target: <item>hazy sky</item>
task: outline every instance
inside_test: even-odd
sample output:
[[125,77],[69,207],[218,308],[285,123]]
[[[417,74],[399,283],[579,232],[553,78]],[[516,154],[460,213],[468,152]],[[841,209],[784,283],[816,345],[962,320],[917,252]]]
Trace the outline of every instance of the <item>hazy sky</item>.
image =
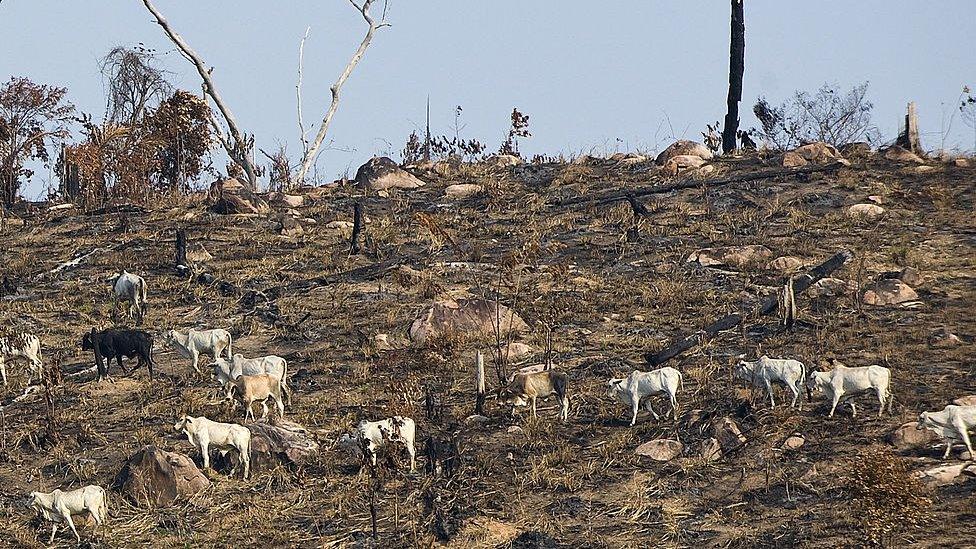
[[[320,174],[331,179],[377,153],[399,153],[410,131],[422,127],[426,97],[430,95],[433,132],[453,134],[454,106],[463,105],[462,134],[496,147],[504,137],[513,106],[528,114],[533,137],[522,144],[524,154],[659,149],[674,137],[697,138],[704,125],[724,117],[727,90],[729,7],[726,1],[632,0],[601,2],[574,0],[390,0],[389,28],[382,29],[348,83],[330,133],[336,150],[325,151],[319,161]],[[976,14],[972,0],[950,0],[928,3],[905,0],[787,2],[780,0],[746,0],[746,63],[742,125],[756,126],[750,107],[761,94],[778,103],[796,89],[812,90],[829,81],[845,88],[869,80],[875,122],[887,139],[894,137],[908,100],[918,102],[925,147],[939,148],[943,123],[954,111],[963,84],[976,85]],[[312,27],[305,51],[305,120],[316,128],[328,104],[329,88],[360,40],[365,26],[346,0],[212,1],[155,0],[159,9],[214,69],[216,83],[242,125],[266,151],[282,141],[293,155],[299,152],[295,104],[295,87],[298,45],[307,25]],[[100,116],[104,109],[103,86],[96,62],[113,46],[143,43],[162,52],[175,84],[197,92],[200,80],[190,64],[177,54],[139,0],[2,0],[0,7],[0,79],[24,75],[38,82],[65,85],[78,109]],[[973,150],[973,132],[956,116],[945,146]],[[35,198],[45,183],[34,180],[25,194]]]

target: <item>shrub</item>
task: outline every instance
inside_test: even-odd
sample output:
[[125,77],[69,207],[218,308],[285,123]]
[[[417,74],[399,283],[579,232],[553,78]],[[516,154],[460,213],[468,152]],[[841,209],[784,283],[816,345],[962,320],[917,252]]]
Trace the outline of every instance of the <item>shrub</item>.
[[847,489],[851,496],[855,516],[859,526],[871,543],[883,546],[890,546],[895,537],[906,530],[919,528],[926,522],[931,504],[920,481],[911,475],[905,461],[894,455],[890,449],[882,446],[872,446],[860,452],[856,460],[852,463],[847,482]]
[[808,142],[821,141],[837,146],[856,141],[867,141],[873,144],[880,142],[880,133],[871,123],[872,103],[867,100],[867,82],[843,93],[835,85],[825,84],[813,94],[805,91],[796,91],[792,98],[778,106],[771,105],[765,97],[760,97],[752,109],[761,125],[761,129],[752,129],[754,133],[763,138],[767,147],[783,150],[792,148]]

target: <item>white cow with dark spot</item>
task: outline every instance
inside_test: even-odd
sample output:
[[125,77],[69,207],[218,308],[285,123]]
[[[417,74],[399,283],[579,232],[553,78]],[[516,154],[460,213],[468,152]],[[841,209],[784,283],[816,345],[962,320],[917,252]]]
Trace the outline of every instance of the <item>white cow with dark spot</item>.
[[215,360],[225,354],[227,359],[232,359],[232,336],[227,330],[221,329],[197,330],[191,329],[184,334],[174,329],[166,332],[163,336],[164,341],[177,350],[179,354],[191,360],[194,371],[200,374],[199,364],[199,356],[203,353],[211,355]]
[[812,372],[808,380],[807,387],[811,390],[821,390],[832,402],[828,417],[832,417],[839,403],[846,401],[850,405],[853,417],[856,417],[856,408],[852,397],[869,392],[874,392],[879,400],[879,416],[880,418],[887,403],[890,414],[892,399],[890,392],[890,369],[876,365],[864,367],[848,367],[835,360],[834,369],[824,372]]
[[339,439],[340,444],[349,447],[356,445],[363,449],[373,465],[377,464],[376,451],[388,442],[398,442],[403,444],[406,448],[410,457],[410,470],[415,471],[415,441],[416,429],[415,422],[411,418],[399,416],[377,421],[361,421],[357,426],[355,436],[345,434]]
[[652,413],[655,420],[660,418],[651,405],[650,396],[659,395],[666,395],[670,398],[671,408],[669,415],[676,417],[677,411],[677,405],[676,394],[683,385],[683,377],[679,370],[669,367],[665,367],[648,372],[634,371],[626,378],[613,378],[608,381],[608,395],[631,407],[632,414],[631,427],[635,424],[641,401],[644,400],[646,409]]
[[92,516],[97,526],[107,521],[108,517],[108,512],[106,491],[101,486],[89,485],[82,488],[67,492],[57,489],[50,493],[36,492],[31,492],[28,499],[28,507],[34,510],[46,520],[53,523],[52,531],[48,544],[53,543],[57,528],[60,523],[66,523],[75,536],[77,541],[82,541],[71,517],[86,512]]
[[968,431],[976,429],[976,406],[967,406],[947,405],[942,411],[932,412],[922,412],[919,417],[917,428],[932,430],[946,440],[946,449],[943,459],[947,459],[950,453],[954,442],[962,442],[966,447],[972,460],[975,455]]
[[736,377],[748,382],[754,386],[760,386],[765,388],[770,400],[771,407],[775,406],[772,387],[773,383],[785,385],[794,395],[790,407],[796,407],[799,400],[799,407],[802,411],[801,390],[806,374],[806,366],[799,361],[791,359],[774,359],[764,355],[755,361],[740,360],[735,371]]
[[30,333],[23,332],[7,337],[0,337],[0,375],[5,386],[7,385],[7,378],[6,363],[16,360],[25,360],[29,362],[28,373],[29,371],[28,385],[32,382],[35,375],[40,379],[43,374],[40,341],[38,337]]
[[128,301],[128,313],[129,317],[135,320],[137,324],[141,324],[148,306],[147,301],[147,286],[145,281],[142,277],[127,272],[123,269],[112,281],[113,299],[113,314],[117,311],[119,300]]

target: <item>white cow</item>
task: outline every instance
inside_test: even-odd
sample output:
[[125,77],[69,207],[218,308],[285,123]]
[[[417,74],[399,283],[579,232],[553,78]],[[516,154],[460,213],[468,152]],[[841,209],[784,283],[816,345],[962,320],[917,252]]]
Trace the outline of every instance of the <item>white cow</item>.
[[242,425],[216,422],[210,420],[203,416],[197,417],[183,415],[174,426],[174,431],[186,435],[190,443],[194,445],[202,455],[205,470],[210,467],[209,451],[211,447],[217,448],[223,457],[232,449],[237,450],[244,467],[244,479],[249,477],[251,431]]
[[832,417],[838,404],[844,401],[848,402],[852,410],[852,416],[856,418],[856,408],[852,397],[871,391],[875,392],[880,403],[879,416],[880,418],[887,403],[890,414],[892,399],[890,392],[890,369],[876,365],[864,367],[847,367],[838,361],[834,361],[835,369],[825,372],[811,372],[807,385],[810,390],[821,389],[832,402],[828,417]]
[[147,301],[147,286],[145,281],[142,277],[127,272],[123,269],[117,277],[113,277],[112,281],[113,297],[113,316],[117,310],[119,301],[122,300],[128,301],[128,313],[129,317],[135,319],[138,324],[141,324],[148,306]]
[[230,361],[218,357],[210,364],[213,368],[212,378],[224,388],[227,400],[231,400],[231,383],[242,375],[260,375],[267,374],[279,380],[281,384],[281,389],[290,407],[291,403],[291,391],[287,386],[287,362],[284,358],[273,355],[248,359],[236,353]]
[[967,406],[947,405],[942,411],[932,412],[922,412],[919,417],[917,428],[932,430],[946,440],[947,445],[943,459],[947,459],[950,453],[954,442],[961,441],[966,447],[971,457],[976,456],[968,432],[976,427],[976,406]]
[[[754,386],[764,386],[770,399],[771,407],[775,407],[772,385],[774,383],[785,385],[794,395],[790,407],[795,407],[800,399],[801,390],[806,374],[806,366],[798,361],[790,359],[772,359],[765,355],[754,361],[740,360],[734,373],[739,379],[749,382]],[[802,411],[802,400],[798,406]]]
[[410,455],[410,470],[415,471],[415,441],[416,429],[415,422],[411,418],[400,416],[395,416],[387,419],[372,422],[364,420],[357,425],[355,436],[344,434],[338,441],[345,446],[357,445],[366,452],[374,467],[377,463],[376,451],[388,442],[402,442]]
[[227,330],[221,329],[199,330],[191,329],[184,334],[175,329],[164,332],[163,341],[176,349],[179,354],[192,360],[192,366],[195,372],[200,373],[198,365],[200,353],[206,353],[217,359],[226,351],[227,360],[232,358],[232,336]]
[[89,485],[82,488],[67,492],[57,489],[50,493],[36,492],[31,492],[28,501],[28,507],[34,510],[46,520],[53,522],[52,531],[48,544],[53,543],[57,528],[59,523],[66,523],[76,537],[77,541],[82,541],[71,517],[87,511],[94,519],[97,527],[108,520],[108,512],[106,491],[101,486]]
[[32,382],[35,375],[40,379],[43,374],[40,341],[38,337],[30,333],[23,332],[7,337],[0,337],[0,375],[5,386],[7,385],[6,362],[23,359],[30,363],[29,369],[28,386]]
[[655,420],[660,418],[651,406],[650,395],[667,395],[671,403],[671,410],[670,415],[676,417],[677,411],[676,394],[679,388],[683,386],[683,377],[679,370],[669,367],[664,367],[648,372],[634,371],[626,378],[613,378],[608,381],[608,395],[631,407],[632,412],[631,427],[635,424],[641,400],[644,399],[646,409],[652,413]]

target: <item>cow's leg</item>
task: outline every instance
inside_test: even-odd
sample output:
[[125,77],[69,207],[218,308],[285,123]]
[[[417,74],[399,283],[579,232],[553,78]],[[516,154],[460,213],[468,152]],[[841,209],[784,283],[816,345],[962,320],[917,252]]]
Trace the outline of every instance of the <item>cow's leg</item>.
[[537,398],[533,396],[532,398],[531,396],[531,409],[532,417],[535,418],[537,417],[537,409],[536,411]]
[[4,359],[0,356],[0,376],[2,376],[2,380],[5,387],[8,383],[7,381],[7,377],[5,363]]
[[[796,407],[797,401],[799,397],[800,393],[799,389],[797,388],[795,382],[789,385],[790,390],[792,391],[794,396],[791,404],[791,408]],[[801,406],[802,408],[802,403]]]
[[775,407],[775,404],[773,396],[773,389],[771,383],[769,379],[765,380],[765,386],[770,399],[771,407]]
[[650,397],[649,396],[646,402],[647,402],[647,408],[652,414],[655,420],[659,420],[661,418],[660,417],[653,408],[652,404],[651,403]]
[[877,390],[877,394],[879,402],[879,411],[878,418],[882,417],[885,405],[885,393],[879,387]]
[[969,436],[968,431],[967,425],[961,421],[954,423],[955,428],[960,432],[962,440],[966,447],[970,455],[970,460],[976,460],[976,455],[974,455],[973,447]]
[[416,452],[414,446],[412,442],[407,442],[406,444],[407,450],[409,454],[410,460],[410,470],[411,472],[415,471],[415,462]]
[[953,439],[947,439],[946,444],[946,449],[942,459],[944,460],[948,459],[949,456],[953,445]]
[[198,365],[199,357],[199,353],[195,348],[192,352],[191,350],[192,366],[193,370],[198,374],[202,373],[201,372]]
[[563,422],[568,421],[569,404],[570,404],[568,396],[564,396],[562,400],[562,408],[561,412]]
[[262,401],[263,412],[262,415],[262,420],[266,419],[269,411],[267,404],[267,399],[266,399]]
[[673,419],[677,419],[677,413],[678,405],[675,394],[673,393],[669,393],[671,404],[671,416]]
[[632,398],[632,419],[629,426],[634,426],[636,422],[637,417],[639,408],[639,400]]
[[279,397],[280,398],[275,398],[275,403],[279,413],[279,417],[284,418],[284,403],[283,403],[281,398]]
[[52,524],[52,529],[50,537],[47,545],[51,545],[54,541],[57,529],[57,524],[56,522]]
[[81,540],[71,517],[71,512],[66,506],[62,506],[59,510],[63,515],[65,521],[75,536],[77,541],[80,543]]
[[209,441],[205,439],[199,440],[201,454],[202,454],[204,469],[210,469],[209,448]]
[[840,397],[839,395],[835,393],[832,398],[832,404],[828,417],[831,418],[833,417],[837,406],[840,401]]

